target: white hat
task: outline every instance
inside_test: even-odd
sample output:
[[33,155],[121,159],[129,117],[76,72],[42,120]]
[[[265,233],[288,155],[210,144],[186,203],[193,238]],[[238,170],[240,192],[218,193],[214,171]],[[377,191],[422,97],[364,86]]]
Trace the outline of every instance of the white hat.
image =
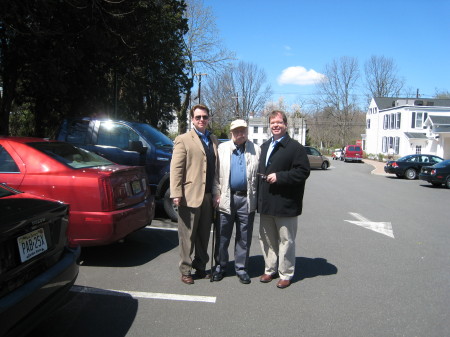
[[230,128],[230,131],[235,129],[241,127],[247,128],[247,124],[245,120],[239,119],[232,121]]

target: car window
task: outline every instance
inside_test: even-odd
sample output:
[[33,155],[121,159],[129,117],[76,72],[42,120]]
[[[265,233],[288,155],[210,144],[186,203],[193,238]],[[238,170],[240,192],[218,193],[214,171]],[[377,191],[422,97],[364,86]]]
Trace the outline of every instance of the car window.
[[443,161],[443,159],[439,157],[435,156],[430,156],[430,161],[434,163],[439,163]]
[[428,156],[420,156],[420,161],[424,163],[428,163],[429,161],[429,160]]
[[405,161],[410,162],[416,162],[418,161],[418,157],[413,156],[405,159],[407,160]]
[[123,150],[130,150],[131,142],[139,140],[139,135],[133,130],[127,126],[122,124],[107,121],[101,123],[98,133],[97,145],[101,145],[112,146],[117,147]]
[[15,173],[20,172],[20,171],[17,165],[13,159],[7,151],[1,146],[0,147],[0,172],[5,173]]
[[155,146],[160,147],[164,147],[171,148],[173,147],[173,143],[171,139],[161,132],[153,127],[147,124],[139,123],[133,123],[133,126],[147,139]]
[[67,135],[65,140],[70,143],[81,144],[85,144],[87,141],[89,122],[90,121],[78,120],[74,120],[76,121],[71,121],[67,129]]
[[28,143],[28,145],[40,151],[62,163],[76,169],[83,168],[114,165],[115,164],[104,158],[93,153],[64,142],[35,142],[31,143]]
[[309,154],[316,156],[320,156],[320,153],[317,149],[313,148],[309,148],[311,153]]
[[355,151],[361,151],[361,148],[358,146],[356,146],[355,149]]
[[305,147],[306,153],[309,155],[313,154],[311,152],[311,148],[307,147]]

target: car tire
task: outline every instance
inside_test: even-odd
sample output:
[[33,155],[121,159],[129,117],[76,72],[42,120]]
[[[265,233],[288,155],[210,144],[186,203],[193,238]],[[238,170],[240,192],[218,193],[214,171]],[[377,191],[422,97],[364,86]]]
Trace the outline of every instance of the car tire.
[[163,205],[167,216],[174,222],[178,222],[178,217],[177,206],[174,205],[172,200],[170,197],[170,188],[168,187],[165,192],[164,195]]
[[405,171],[405,177],[409,180],[413,180],[417,178],[417,173],[415,169],[414,168],[410,168]]
[[327,170],[327,169],[329,166],[328,162],[326,161],[324,161],[321,166],[322,171],[323,170]]
[[449,189],[450,189],[450,176],[448,176],[445,183],[445,187]]

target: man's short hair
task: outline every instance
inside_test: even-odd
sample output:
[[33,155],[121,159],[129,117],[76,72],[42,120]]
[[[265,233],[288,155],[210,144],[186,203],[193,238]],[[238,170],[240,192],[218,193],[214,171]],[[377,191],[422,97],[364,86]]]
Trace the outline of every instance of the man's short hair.
[[271,112],[268,117],[269,119],[269,125],[271,119],[277,117],[275,116],[281,115],[284,123],[285,124],[287,125],[287,118],[286,113],[280,110],[275,110]]
[[196,109],[200,109],[205,111],[208,115],[209,117],[209,108],[206,106],[202,104],[196,104],[198,105],[194,105],[191,109],[190,113],[191,117],[194,117],[194,112]]

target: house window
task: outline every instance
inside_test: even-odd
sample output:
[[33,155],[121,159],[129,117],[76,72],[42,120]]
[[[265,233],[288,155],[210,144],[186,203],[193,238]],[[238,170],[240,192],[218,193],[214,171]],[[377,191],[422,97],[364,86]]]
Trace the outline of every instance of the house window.
[[421,112],[417,112],[416,115],[415,128],[421,128],[422,126],[423,117],[423,113]]
[[253,139],[253,143],[256,144],[258,144],[258,139]]
[[388,129],[389,127],[389,117],[388,115],[384,115],[383,128],[384,129]]
[[253,132],[253,133],[257,134],[258,132],[258,128],[259,127],[255,126]]
[[395,127],[396,129],[400,129],[401,123],[401,113],[399,112],[397,113],[396,114],[396,119],[395,123],[396,123]]
[[415,150],[416,155],[417,154],[421,154],[421,150],[422,146],[418,145],[416,145]]
[[366,129],[370,129],[370,119],[367,119],[366,122]]
[[400,137],[395,137],[394,140],[394,148],[395,154],[399,154],[399,153]]
[[395,116],[396,118],[395,114],[390,114],[389,118],[390,118],[389,130],[390,129],[394,129],[395,127]]
[[298,134],[299,132],[299,128],[297,127],[295,128],[294,129],[294,134]]
[[263,127],[263,133],[267,133],[268,129],[267,127]]

